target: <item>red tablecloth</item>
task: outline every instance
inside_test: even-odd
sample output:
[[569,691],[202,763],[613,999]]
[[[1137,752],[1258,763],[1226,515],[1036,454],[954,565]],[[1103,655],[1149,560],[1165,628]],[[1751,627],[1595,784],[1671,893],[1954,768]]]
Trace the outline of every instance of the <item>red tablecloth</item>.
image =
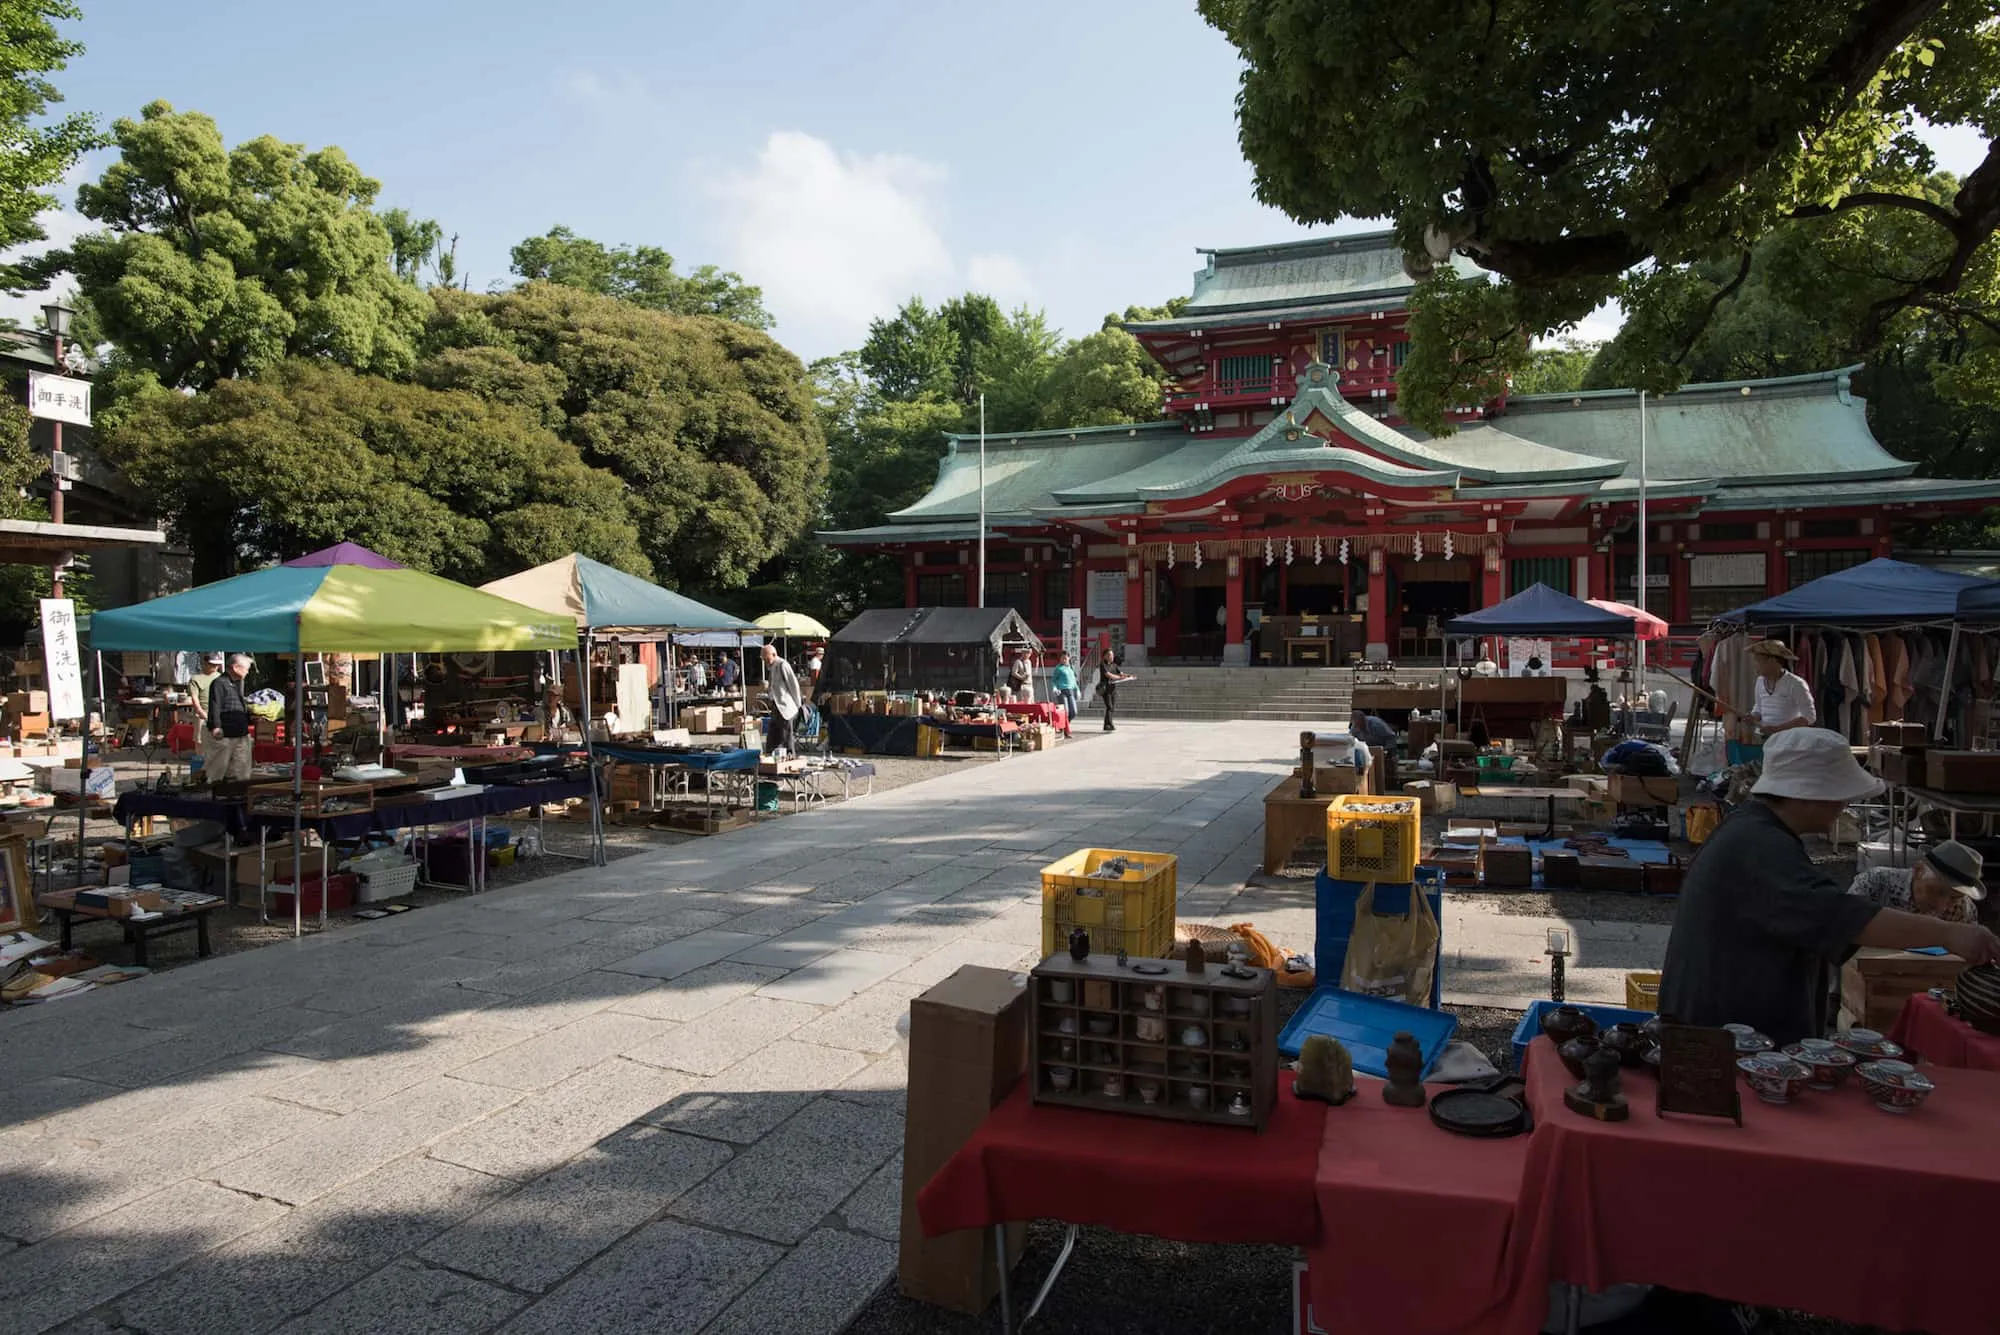
[[1938,1089],[1922,1107],[1903,1117],[1880,1112],[1852,1079],[1832,1093],[1806,1092],[1790,1106],[1762,1105],[1741,1082],[1744,1126],[1717,1119],[1655,1115],[1656,1082],[1636,1072],[1624,1081],[1632,1117],[1624,1123],[1599,1123],[1565,1109],[1560,1092],[1571,1081],[1545,1038],[1530,1047],[1527,1094],[1536,1118],[1514,1233],[1515,1283],[1507,1331],[1512,1335],[1536,1331],[1546,1314],[1545,1279],[1564,1279],[1597,1290],[1619,1282],[1649,1282],[1755,1304],[1800,1309],[1842,1320],[1941,1335],[1988,1335],[1995,1329],[1996,1291],[1986,1235],[1963,1224],[1973,1203],[2000,1197],[2000,1073],[1931,1068]]
[[[1381,1100],[1379,1082],[1364,1080],[1355,1100],[1327,1113],[1315,1184],[1321,1223],[1321,1242],[1307,1253],[1314,1320],[1332,1332],[1403,1332],[1419,1335],[1482,1330],[1498,1319],[1509,1294],[1508,1248],[1530,1137],[1478,1141],[1437,1130],[1426,1111],[1392,1107]],[[1431,1085],[1433,1095],[1450,1087]]]
[[1031,1104],[1026,1083],[1019,1085],[920,1192],[917,1205],[929,1235],[1007,1222],[1047,1218],[1188,1242],[1313,1245],[1319,1233],[1314,1181],[1326,1106],[1294,1099],[1283,1077],[1277,1104],[1264,1132]]
[[2000,1036],[1986,1034],[1948,1013],[1943,1005],[1921,992],[1907,999],[1892,1034],[1894,1040],[1926,1061],[1944,1066],[2000,1072]]
[[1048,723],[1060,731],[1068,732],[1069,728],[1068,713],[1063,706],[1048,702],[1017,702],[1004,704],[1000,707],[1011,716],[1037,723]]

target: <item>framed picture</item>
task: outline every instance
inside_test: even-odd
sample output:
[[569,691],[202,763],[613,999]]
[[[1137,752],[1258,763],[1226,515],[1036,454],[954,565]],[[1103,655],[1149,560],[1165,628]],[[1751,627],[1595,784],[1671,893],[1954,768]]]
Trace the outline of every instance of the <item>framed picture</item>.
[[27,852],[27,839],[23,834],[0,837],[0,930],[33,930],[39,925]]
[[315,659],[303,663],[303,683],[310,687],[317,687],[326,685],[327,679],[326,666],[323,660]]

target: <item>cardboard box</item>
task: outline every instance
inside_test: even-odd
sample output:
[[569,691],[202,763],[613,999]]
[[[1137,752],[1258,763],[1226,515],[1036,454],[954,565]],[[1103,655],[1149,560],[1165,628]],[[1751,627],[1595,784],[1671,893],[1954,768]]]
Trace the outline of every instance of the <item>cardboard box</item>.
[[16,716],[32,714],[47,714],[49,707],[47,691],[42,690],[14,691],[6,697],[6,713],[10,716]]
[[1893,1028],[1907,997],[1933,987],[1950,987],[1966,965],[1961,958],[1951,955],[1935,956],[1882,948],[1862,947],[1841,969],[1841,1002],[1843,1011],[1852,1017],[1852,1023],[1887,1033]]
[[1609,795],[1613,803],[1622,806],[1672,806],[1679,799],[1679,780],[1670,776],[1643,776],[1613,773],[1609,777]]
[[1598,795],[1608,794],[1609,776],[1599,775],[1573,774],[1564,776],[1561,781],[1562,785],[1573,790]]
[[65,767],[38,767],[38,787],[47,792],[76,796],[83,793],[100,800],[111,800],[115,793],[116,781],[115,771],[106,767],[95,767],[87,769]]
[[1455,784],[1445,781],[1420,780],[1405,784],[1403,790],[1405,794],[1418,798],[1422,814],[1426,816],[1448,814],[1456,808],[1458,797],[1458,790]]
[[[1026,990],[1015,986],[1008,971],[967,965],[911,1002],[908,1085],[898,1277],[901,1291],[909,1297],[974,1316],[985,1311],[997,1293],[998,1274],[989,1232],[969,1229],[933,1239],[925,1237],[915,1203],[919,1191],[972,1134],[1021,1077],[1026,1063],[1029,1004]],[[1025,1226],[1007,1227],[1009,1264],[1017,1262],[1025,1243]]]
[[718,706],[699,706],[680,711],[680,718],[682,722],[691,733],[716,733],[724,730],[724,722],[725,710]]
[[157,893],[121,887],[107,890],[78,890],[73,902],[77,908],[99,910],[113,917],[126,917],[137,911],[158,909],[163,901]]

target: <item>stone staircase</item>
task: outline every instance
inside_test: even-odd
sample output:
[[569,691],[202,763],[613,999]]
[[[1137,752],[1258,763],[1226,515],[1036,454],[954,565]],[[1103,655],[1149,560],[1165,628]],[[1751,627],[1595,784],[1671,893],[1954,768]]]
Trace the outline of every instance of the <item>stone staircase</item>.
[[[1117,717],[1139,719],[1293,721],[1327,727],[1344,725],[1350,715],[1353,672],[1340,668],[1147,666],[1132,669],[1137,679],[1119,688]],[[1085,699],[1085,723],[1095,712],[1092,700]]]

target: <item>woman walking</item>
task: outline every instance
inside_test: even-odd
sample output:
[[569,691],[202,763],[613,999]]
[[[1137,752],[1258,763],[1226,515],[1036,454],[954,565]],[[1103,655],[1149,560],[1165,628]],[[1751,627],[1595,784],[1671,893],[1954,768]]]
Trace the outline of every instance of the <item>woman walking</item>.
[[1095,683],[1095,692],[1103,705],[1103,730],[1108,731],[1116,730],[1113,719],[1117,684],[1132,680],[1131,676],[1118,672],[1118,660],[1114,650],[1107,648],[1103,651]]

